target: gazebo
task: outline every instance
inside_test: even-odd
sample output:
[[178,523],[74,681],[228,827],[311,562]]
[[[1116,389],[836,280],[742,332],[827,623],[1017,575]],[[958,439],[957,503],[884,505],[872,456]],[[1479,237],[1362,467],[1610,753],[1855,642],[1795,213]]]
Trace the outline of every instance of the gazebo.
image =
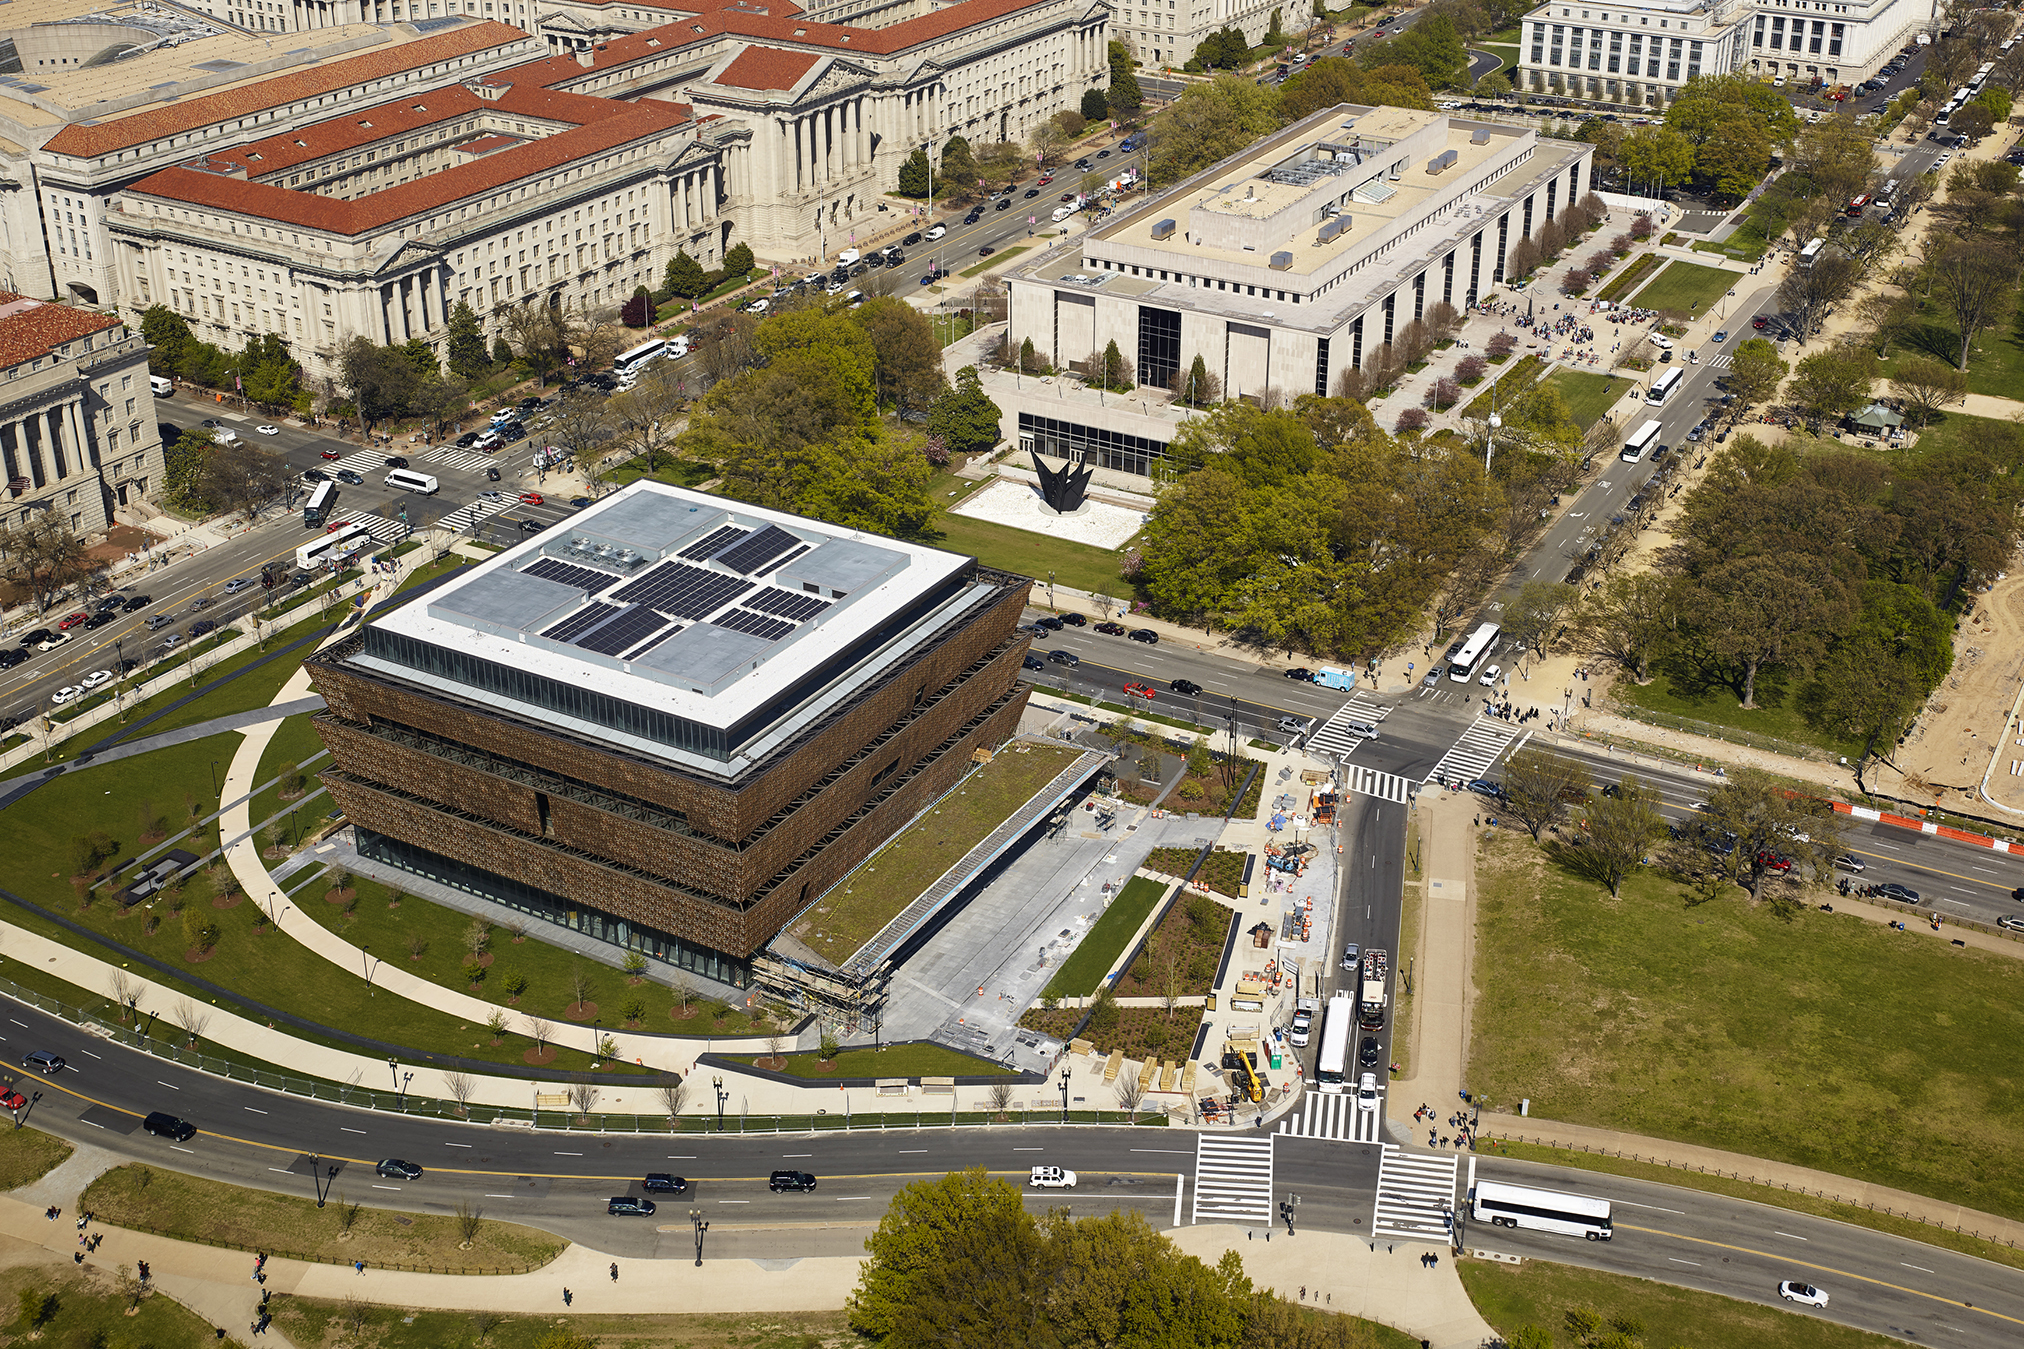
[[1903,425],[1903,418],[1883,403],[1872,403],[1850,416],[1849,421],[1852,426],[1873,435],[1881,436],[1897,430]]

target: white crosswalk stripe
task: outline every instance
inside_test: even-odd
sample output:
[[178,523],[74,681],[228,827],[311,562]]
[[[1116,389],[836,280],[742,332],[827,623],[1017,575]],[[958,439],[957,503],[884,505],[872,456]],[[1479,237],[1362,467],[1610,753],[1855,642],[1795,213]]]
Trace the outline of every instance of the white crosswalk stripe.
[[1480,718],[1458,740],[1427,775],[1426,782],[1444,777],[1448,781],[1467,781],[1484,775],[1504,754],[1506,750],[1522,733],[1516,725]]
[[493,457],[482,453],[443,447],[431,451],[423,457],[425,462],[439,464],[458,469],[477,471],[493,466]]
[[1449,1239],[1451,1212],[1454,1201],[1458,1161],[1457,1156],[1407,1152],[1394,1144],[1384,1144],[1371,1229],[1374,1240],[1413,1240],[1445,1243]]
[[436,521],[436,527],[456,532],[469,530],[479,522],[508,508],[515,503],[511,500],[490,500],[480,499],[466,505]]
[[1289,1114],[1281,1119],[1276,1130],[1279,1135],[1371,1142],[1379,1141],[1382,1110],[1362,1110],[1353,1091],[1329,1092],[1311,1089],[1303,1097],[1298,1115]]
[[335,522],[361,525],[377,544],[388,544],[399,541],[407,533],[405,524],[397,519],[390,519],[363,511],[346,511],[332,518]]
[[1718,369],[1726,369],[1731,367],[1733,363],[1731,357],[1727,355],[1718,355],[1703,363]]
[[1354,691],[1349,700],[1307,739],[1306,747],[1313,754],[1346,758],[1364,743],[1364,738],[1346,729],[1351,722],[1377,723],[1391,710],[1371,700],[1362,690]]
[[325,470],[348,469],[358,473],[362,476],[374,470],[382,470],[386,467],[385,460],[388,456],[384,451],[366,449],[353,452],[324,465]]
[[1272,1223],[1272,1193],[1273,1137],[1233,1137],[1199,1134],[1192,1222]]
[[1345,763],[1342,770],[1342,786],[1345,791],[1370,796],[1401,804],[1408,804],[1412,799],[1416,787],[1409,778]]

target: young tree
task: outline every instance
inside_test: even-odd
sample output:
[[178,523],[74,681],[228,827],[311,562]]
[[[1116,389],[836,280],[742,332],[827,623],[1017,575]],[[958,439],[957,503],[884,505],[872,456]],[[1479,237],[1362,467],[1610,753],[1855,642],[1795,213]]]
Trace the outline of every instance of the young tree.
[[1913,415],[1914,426],[1924,426],[1946,406],[1963,403],[1968,392],[1967,375],[1943,363],[1920,356],[1908,354],[1901,357],[1891,378],[1891,390]]
[[1612,897],[1619,894],[1622,883],[1641,866],[1651,847],[1667,835],[1667,825],[1658,810],[1662,794],[1645,786],[1635,777],[1626,773],[1613,792],[1606,789],[1587,804],[1586,829],[1581,836],[1584,846],[1572,853],[1569,861],[1586,875],[1608,887]]
[[982,388],[980,374],[975,366],[965,366],[956,373],[955,380],[929,407],[927,425],[930,434],[939,438],[951,454],[970,455],[986,452],[1000,441],[1002,411]]
[[453,308],[448,319],[447,364],[453,373],[466,379],[477,379],[489,373],[490,367],[481,323],[467,302],[460,300]]
[[1109,340],[1101,353],[1092,356],[1090,382],[1114,392],[1129,392],[1136,387],[1132,362],[1122,355],[1115,340]]
[[1521,821],[1535,841],[1543,830],[1568,818],[1569,797],[1579,798],[1587,793],[1590,780],[1586,766],[1569,757],[1541,747],[1526,747],[1510,757],[1505,766],[1504,779],[1505,796],[1499,810]]
[[663,289],[672,297],[690,299],[703,295],[710,288],[707,275],[699,263],[682,248],[668,263],[664,272]]
[[928,197],[931,172],[930,162],[925,148],[916,148],[902,165],[898,176],[897,189],[901,196],[917,199]]
[[749,245],[739,242],[725,252],[723,268],[726,279],[748,276],[754,269],[755,259]]
[[1137,119],[1142,103],[1142,95],[1135,73],[1133,60],[1129,49],[1120,41],[1110,40],[1108,48],[1111,82],[1106,96],[1110,115],[1122,121],[1131,121]]
[[1093,123],[1104,121],[1110,114],[1109,102],[1103,90],[1091,87],[1082,94],[1079,107],[1080,112],[1086,121]]
[[654,306],[649,289],[644,284],[636,287],[632,295],[621,308],[619,321],[629,328],[638,329],[647,327],[654,319]]
[[1205,407],[1221,401],[1221,382],[1207,367],[1203,357],[1198,353],[1188,368],[1176,370],[1170,389],[1176,401],[1191,407]]

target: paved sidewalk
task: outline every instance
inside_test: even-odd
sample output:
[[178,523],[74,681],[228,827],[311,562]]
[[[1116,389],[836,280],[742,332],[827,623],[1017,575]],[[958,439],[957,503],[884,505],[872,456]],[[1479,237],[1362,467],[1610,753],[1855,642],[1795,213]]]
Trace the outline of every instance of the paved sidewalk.
[[[1480,799],[1465,792],[1451,792],[1429,785],[1418,795],[1420,839],[1424,881],[1420,949],[1415,953],[1411,1069],[1387,1095],[1388,1104],[1402,1111],[1408,1094],[1415,1104],[1431,1104],[1439,1111],[1455,1109],[1467,1080],[1475,944],[1474,861],[1480,828],[1471,822],[1480,811]],[[1402,1119],[1393,1119],[1393,1128],[1412,1130]],[[1407,1082],[1414,1086],[1409,1094],[1398,1089]]]

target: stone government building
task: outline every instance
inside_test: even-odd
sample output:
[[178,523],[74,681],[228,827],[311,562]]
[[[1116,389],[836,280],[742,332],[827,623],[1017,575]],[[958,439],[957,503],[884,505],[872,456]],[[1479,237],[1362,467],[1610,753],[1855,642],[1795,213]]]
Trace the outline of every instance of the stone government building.
[[351,337],[444,344],[447,312],[468,301],[497,336],[502,305],[612,306],[659,277],[678,247],[710,267],[740,241],[762,258],[791,263],[832,255],[883,220],[877,206],[916,147],[936,152],[950,137],[1023,142],[1041,122],[1107,82],[1108,5],[1099,0],[876,0],[824,6],[819,19],[785,0],[704,0],[697,5],[480,0],[385,3],[210,3],[188,10],[15,0],[16,72],[0,64],[0,285],[132,316],[158,302],[181,312],[199,337],[234,350],[261,333],[278,332],[313,377],[333,374],[335,352]]

